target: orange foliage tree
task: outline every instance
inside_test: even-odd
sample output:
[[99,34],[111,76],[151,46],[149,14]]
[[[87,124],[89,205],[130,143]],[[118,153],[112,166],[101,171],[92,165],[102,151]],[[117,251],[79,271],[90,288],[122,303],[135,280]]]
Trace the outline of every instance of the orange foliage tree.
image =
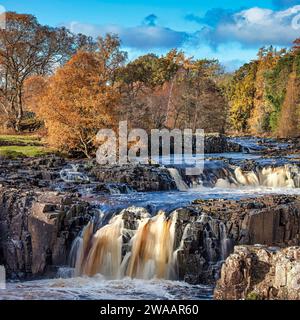
[[114,124],[115,107],[119,101],[119,94],[115,85],[112,80],[113,75],[112,68],[117,68],[118,64],[121,64],[125,58],[119,50],[119,43],[117,39],[112,36],[107,36],[106,39],[99,39],[99,50],[96,52],[88,52],[80,51],[64,66],[57,70],[56,74],[48,80],[47,88],[40,98],[37,114],[44,119],[46,127],[48,131],[48,141],[50,145],[62,151],[83,153],[86,157],[90,158],[94,151],[94,144],[97,131],[102,128],[111,128]]
[[17,131],[21,131],[21,122],[24,117],[24,83],[30,77],[36,75],[46,75],[52,72],[53,68],[63,63],[81,46],[88,42],[89,38],[81,35],[75,37],[66,28],[53,28],[39,24],[37,20],[34,16],[26,14],[19,14],[12,12],[6,12],[6,29],[0,29],[0,116],[6,116],[6,127],[13,127]]

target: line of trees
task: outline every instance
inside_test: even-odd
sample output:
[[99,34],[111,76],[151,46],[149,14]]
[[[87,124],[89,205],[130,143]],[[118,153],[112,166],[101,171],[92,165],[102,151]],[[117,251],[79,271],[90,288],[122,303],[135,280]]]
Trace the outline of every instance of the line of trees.
[[226,93],[230,107],[230,122],[233,129],[239,132],[248,133],[259,135],[265,134],[274,136],[285,137],[300,137],[300,38],[294,42],[294,46],[289,50],[284,49],[277,51],[274,47],[262,48],[259,51],[257,60],[252,61],[238,69],[231,78],[226,87]]
[[217,60],[194,59],[175,49],[162,56],[158,56],[150,53],[128,62],[127,53],[121,50],[121,43],[117,35],[107,35],[96,40],[81,34],[75,35],[65,28],[53,28],[39,24],[35,16],[10,12],[7,15],[7,25],[5,30],[0,30],[0,119],[2,129],[18,132],[43,126],[49,144],[63,151],[81,153],[90,158],[95,149],[94,142],[96,132],[102,128],[113,128],[120,120],[128,120],[129,126],[146,129],[201,128],[208,132],[222,132],[235,130],[240,133],[267,134],[286,136],[299,136],[299,109],[300,41],[296,41],[293,49],[277,51],[272,47],[260,49],[257,60],[244,65],[232,75],[225,74]]
[[24,85],[26,80],[33,75],[40,75],[45,76],[51,74],[56,66],[62,65],[79,49],[89,45],[92,41],[92,39],[83,35],[73,35],[65,28],[54,28],[40,25],[35,17],[31,15],[8,12],[6,15],[6,29],[0,29],[0,108],[2,122],[7,127],[12,127],[17,131],[21,131],[21,124],[24,114]]
[[53,28],[39,24],[35,16],[10,12],[7,16],[6,30],[0,30],[0,118],[3,128],[18,131],[30,128],[29,124],[36,123],[43,124],[47,131],[47,139],[50,145],[65,151],[82,153],[88,157],[94,152],[94,139],[97,131],[104,127],[112,127],[122,120],[127,120],[130,126],[150,130],[154,128],[203,128],[207,131],[224,131],[226,124],[227,103],[216,80],[223,72],[217,60],[196,60],[186,57],[183,52],[172,50],[163,56],[148,54],[140,57],[133,61],[127,62],[127,53],[121,50],[119,38],[115,35],[109,35],[95,39],[82,35],[75,35],[65,28]]

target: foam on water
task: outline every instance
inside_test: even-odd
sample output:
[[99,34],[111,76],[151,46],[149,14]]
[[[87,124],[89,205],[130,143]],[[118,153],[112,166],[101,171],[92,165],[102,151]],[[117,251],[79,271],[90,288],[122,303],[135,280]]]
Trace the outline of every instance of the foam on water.
[[119,211],[132,205],[139,207],[144,207],[152,214],[156,214],[158,210],[163,210],[166,212],[172,211],[180,207],[188,205],[193,201],[199,199],[203,200],[210,199],[221,199],[236,200],[250,198],[262,197],[265,195],[279,194],[286,195],[300,195],[300,188],[276,188],[261,186],[239,186],[238,188],[235,186],[228,186],[227,181],[223,186],[219,182],[219,186],[214,188],[209,188],[198,185],[197,187],[192,188],[185,192],[179,192],[175,191],[171,192],[139,192],[130,194],[102,196],[98,196],[94,197],[92,202],[100,207],[105,212],[112,212]]
[[[254,198],[272,194],[300,195],[300,167],[283,166],[275,168],[268,165],[269,167],[247,172],[238,167],[232,170],[227,166],[208,170],[207,179],[211,179],[213,187],[204,187],[200,180],[190,189],[177,169],[169,169],[170,175],[174,180],[179,191],[169,192],[140,192],[124,194],[119,194],[118,189],[112,187],[109,195],[96,195],[88,201],[94,202],[102,213],[110,218],[101,217],[106,223],[99,223],[99,229],[96,223],[90,222],[73,244],[70,262],[75,268],[60,268],[58,273],[59,279],[45,280],[40,280],[18,283],[8,283],[6,290],[0,292],[0,299],[39,300],[94,300],[109,299],[113,300],[122,299],[178,299],[187,300],[212,299],[212,287],[200,285],[190,285],[184,282],[171,281],[173,268],[176,263],[178,254],[190,229],[189,223],[185,228],[178,248],[174,248],[174,240],[176,217],[169,220],[166,213],[157,214],[160,209],[168,213],[175,209],[189,204],[195,199],[227,199],[236,200],[244,198]],[[122,256],[122,245],[123,237],[126,232],[120,213],[121,209],[127,208],[133,205],[146,208],[152,216],[142,217],[129,244],[131,249],[128,255]],[[269,148],[278,149],[287,148],[285,144],[276,145],[273,141],[262,141],[262,145],[257,139],[234,139],[243,146],[245,151],[250,153],[208,155],[204,157],[226,158],[236,160],[237,164],[242,160],[251,159],[256,160],[260,157],[256,154]],[[226,226],[222,223],[216,223],[212,228],[218,227],[217,231],[220,235],[222,259],[226,258],[231,249],[232,244],[227,237]],[[88,178],[78,171],[78,167],[74,167],[62,170],[61,177],[65,182],[88,182]],[[208,231],[205,240],[206,250],[214,261],[214,243]],[[207,161],[210,166],[218,162]],[[266,159],[267,163],[274,159]],[[163,164],[166,159],[160,159]]]
[[5,291],[0,292],[0,300],[132,300],[136,299],[143,300],[197,300],[212,299],[213,288],[208,286],[198,285],[192,285],[182,282],[153,279],[148,281],[138,279],[106,280],[101,275],[97,275],[93,277],[81,277],[66,279],[59,278],[59,279],[32,281],[21,283],[8,283]]

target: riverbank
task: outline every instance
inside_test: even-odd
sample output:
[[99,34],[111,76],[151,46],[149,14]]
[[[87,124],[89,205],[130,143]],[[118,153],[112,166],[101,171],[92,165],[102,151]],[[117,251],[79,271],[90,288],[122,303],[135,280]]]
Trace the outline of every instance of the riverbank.
[[[70,286],[70,276],[78,285],[75,290],[86,299],[96,298],[95,292],[88,295],[88,287],[94,279],[101,279],[113,288],[117,282],[122,284],[124,296],[134,278],[133,286],[144,281],[145,286],[155,279],[162,279],[157,288],[169,288],[163,293],[180,299],[187,296],[179,289],[183,286],[190,286],[190,299],[206,298],[212,297],[212,289],[220,278],[222,288],[227,288],[220,272],[222,265],[226,266],[236,246],[258,244],[283,248],[300,245],[300,191],[300,176],[296,148],[287,149],[286,144],[267,141],[253,150],[254,142],[243,138],[240,147],[244,152],[206,154],[204,172],[198,176],[187,177],[181,167],[159,164],[149,165],[135,164],[123,166],[99,166],[93,161],[69,160],[52,155],[40,158],[0,159],[0,263],[5,266],[8,279],[19,282],[24,289],[36,286],[37,290],[32,289],[32,300],[39,291],[39,295],[51,282],[56,289],[59,280],[50,280],[63,277],[63,286]],[[7,293],[1,292],[0,298],[5,299],[13,296],[14,284],[9,284]],[[104,290],[102,286],[95,286],[106,297],[114,293]],[[282,150],[294,150],[293,157],[289,152],[282,156]],[[49,290],[45,289],[45,299],[50,298]],[[248,298],[248,291],[241,297]],[[197,287],[201,293],[195,294]],[[227,297],[224,291],[220,296]],[[185,191],[180,190],[185,184]]]

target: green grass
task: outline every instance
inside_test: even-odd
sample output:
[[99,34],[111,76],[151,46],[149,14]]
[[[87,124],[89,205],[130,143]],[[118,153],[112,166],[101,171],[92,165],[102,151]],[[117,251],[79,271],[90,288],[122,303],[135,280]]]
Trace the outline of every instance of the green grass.
[[11,145],[25,144],[28,145],[42,145],[42,144],[39,137],[35,135],[0,135],[0,144],[1,146],[1,141],[7,143],[8,143]]
[[52,152],[51,151],[51,150],[41,146],[3,146],[1,147],[0,148],[0,156],[9,158],[28,157],[37,157],[46,155]]
[[[50,149],[43,145],[39,137],[35,135],[0,135],[0,157],[9,158],[11,159],[29,157],[37,157],[44,156],[48,154],[55,153],[55,150]],[[2,146],[1,144],[2,141]]]

